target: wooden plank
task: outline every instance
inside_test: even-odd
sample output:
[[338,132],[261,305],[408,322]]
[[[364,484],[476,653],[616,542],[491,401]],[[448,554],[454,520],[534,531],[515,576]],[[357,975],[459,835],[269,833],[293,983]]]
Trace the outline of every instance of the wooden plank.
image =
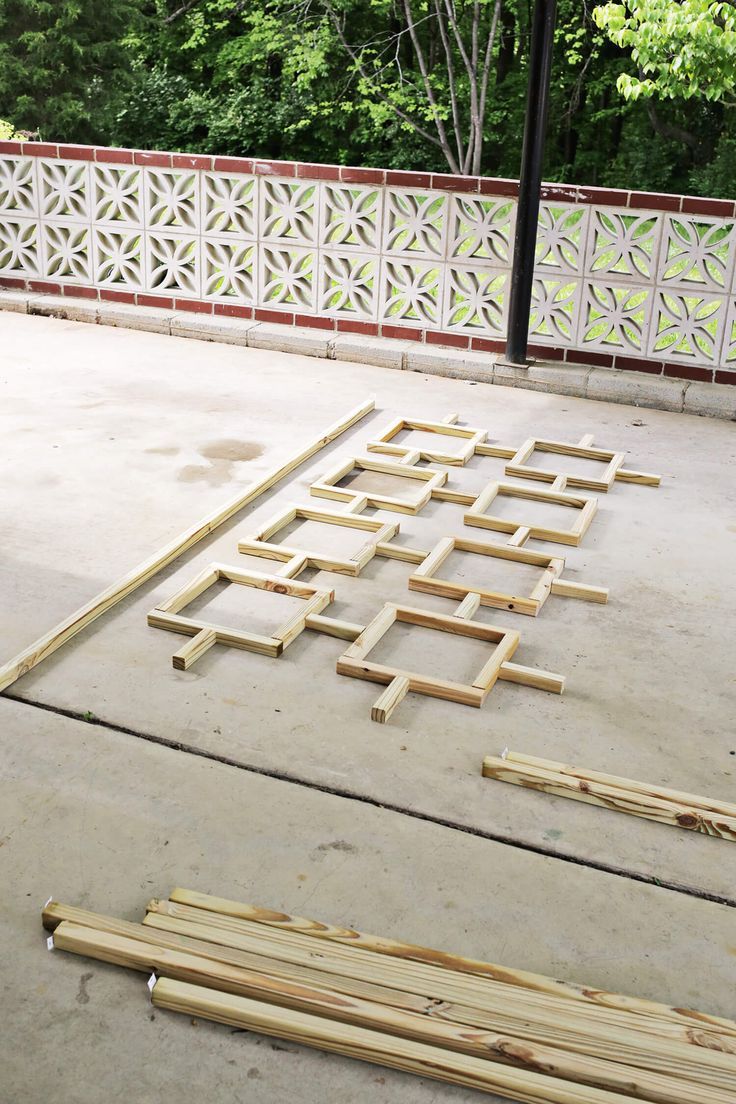
[[484,776],[602,807],[615,811],[728,840],[736,840],[736,817],[663,800],[636,792],[617,788],[501,758],[487,757],[483,762]]
[[501,666],[498,676],[500,680],[512,682],[552,693],[563,694],[565,682],[564,677],[554,673],[513,663],[504,662]]
[[609,593],[608,588],[598,587],[557,578],[552,583],[551,589],[553,594],[601,604],[607,604]]
[[448,537],[443,537],[430,552],[414,574],[416,576],[431,576],[434,572],[444,561],[448,557],[455,547],[455,542],[454,538]]
[[519,526],[509,538],[507,545],[517,547],[524,545],[531,535],[531,529],[527,526]]
[[514,653],[518,647],[520,640],[519,632],[509,631],[502,640],[498,643],[491,656],[485,664],[478,675],[473,681],[473,686],[480,690],[486,695],[496,682],[504,665]]
[[[480,595],[476,592],[468,592],[454,611],[454,616],[465,619],[472,619],[478,610],[481,600]],[[410,589],[412,589],[410,579]]]
[[[527,616],[537,616],[541,604],[534,599],[492,590],[488,588],[457,583],[433,577],[428,578],[414,574],[409,577],[408,584],[409,590],[454,599],[463,599],[477,596],[484,607],[508,610]],[[453,616],[461,617],[456,610]]]
[[380,540],[376,545],[376,555],[384,557],[414,564],[419,564],[426,558],[429,553],[425,551],[412,549],[405,546],[395,545]]
[[410,680],[405,676],[397,675],[375,702],[371,710],[371,720],[378,723],[386,723],[408,692],[410,688]]
[[513,459],[517,452],[516,449],[499,446],[484,443],[476,446],[476,455],[507,459]]
[[283,652],[283,644],[281,640],[216,624],[201,622],[178,615],[168,614],[159,610],[152,610],[147,617],[147,621],[150,626],[195,637],[203,629],[210,629],[216,633],[218,643],[277,658]]
[[661,482],[661,476],[656,474],[641,472],[622,468],[618,468],[614,477],[618,481],[643,485],[655,486],[659,486]]
[[597,782],[617,788],[671,802],[736,817],[736,804],[723,801],[649,783],[643,783],[636,780],[557,762],[542,758],[525,755],[507,750],[506,758],[511,761],[539,767],[575,778]]
[[585,1087],[541,1074],[497,1065],[480,1058],[460,1057],[445,1049],[410,1040],[390,1038],[381,1032],[358,1026],[343,1024],[291,1009],[286,1010],[266,1003],[166,978],[159,978],[153,987],[152,998],[154,1006],[252,1031],[409,1072],[432,1079],[472,1088],[533,1104],[622,1104],[632,1098],[590,1086]]
[[0,667],[0,693],[70,640],[100,616],[111,609],[141,586],[159,571],[216,530],[249,504],[375,409],[375,400],[371,398],[362,402],[265,475],[251,483],[223,506],[211,512],[86,603]]
[[308,614],[304,623],[306,628],[333,637],[354,642],[360,634],[365,631],[365,626],[317,614]]
[[218,641],[215,629],[205,628],[183,645],[172,657],[172,666],[178,670],[187,670]]
[[477,708],[482,707],[484,695],[482,691],[470,686],[374,663],[363,659],[358,660],[343,656],[337,660],[336,670],[338,674],[387,685],[399,675],[408,678],[410,691],[431,697]]
[[[168,901],[152,901],[148,908],[170,913],[173,908],[185,909],[191,918],[213,916],[242,922],[276,932],[302,936],[302,945],[309,946],[304,940],[311,939],[319,947],[337,946],[423,965],[455,974],[460,974],[531,992],[573,1001],[588,1008],[607,1009],[659,1018],[663,1017],[678,1024],[707,1026],[736,1036],[736,1021],[682,1008],[674,1009],[659,1002],[607,992],[587,984],[579,984],[462,955],[373,934],[205,893],[183,887],[174,887]],[[433,986],[441,978],[435,971]]]
[[185,584],[170,598],[162,603],[158,608],[164,612],[176,614],[219,580],[219,570],[217,565],[210,564]]

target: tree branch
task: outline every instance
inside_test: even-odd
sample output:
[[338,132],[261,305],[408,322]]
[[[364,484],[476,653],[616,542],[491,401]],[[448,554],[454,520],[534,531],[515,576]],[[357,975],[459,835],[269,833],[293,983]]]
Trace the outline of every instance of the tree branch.
[[[481,78],[481,83],[479,113],[481,128],[484,122],[485,116],[489,80],[493,50],[502,9],[502,0],[495,0],[494,8],[488,35]],[[474,152],[473,169],[473,175],[480,175],[483,137],[481,129],[480,140]]]
[[164,23],[167,25],[172,23],[185,14],[198,4],[201,0],[186,0],[179,8],[165,18]]
[[460,173],[460,167],[451,150],[442,118],[435,99],[422,47],[417,34],[413,19],[410,0],[403,0],[404,13],[425,89],[426,94],[437,130],[440,145],[453,173]]
[[[355,65],[357,70],[363,79],[370,84],[375,84],[375,79],[366,68],[356,50],[351,46],[346,37],[342,26],[336,13],[329,0],[322,0],[325,9],[335,29],[341,44]],[[421,126],[409,115],[389,99],[377,86],[374,90],[378,99],[392,110],[395,115],[409,126],[424,139],[441,148],[439,139]]]
[[458,163],[464,163],[465,155],[461,121],[456,87],[453,58],[446,25],[441,8],[441,0],[434,0],[434,6],[436,11],[439,30],[445,54],[453,122],[453,127],[457,151]]

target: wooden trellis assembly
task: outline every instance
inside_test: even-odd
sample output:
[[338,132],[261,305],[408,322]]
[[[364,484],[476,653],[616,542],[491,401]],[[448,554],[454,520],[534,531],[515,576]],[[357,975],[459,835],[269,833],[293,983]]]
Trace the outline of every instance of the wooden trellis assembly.
[[[455,416],[451,416],[453,422],[443,421],[439,422],[408,418],[398,418],[387,426],[380,436],[366,444],[368,451],[403,457],[416,455],[418,459],[450,465],[464,465],[475,454],[478,446],[486,440],[487,431],[454,425]],[[395,443],[393,440],[400,432],[411,430],[435,434],[439,439],[436,448],[426,446],[415,449]],[[456,445],[454,449],[449,448],[451,443]]]
[[[533,616],[537,615],[550,594],[579,599],[591,602],[606,603],[608,599],[608,589],[568,581],[560,578],[565,566],[564,558],[551,556],[527,549],[506,545],[480,542],[458,538],[443,538],[409,578],[409,589],[448,598],[463,599],[477,594],[481,605]],[[539,567],[543,573],[529,595],[522,596],[504,592],[475,583],[451,581],[441,577],[441,570],[450,555],[457,551]]]
[[[515,543],[522,543],[528,538],[575,546],[579,545],[597,510],[598,504],[595,498],[567,493],[557,489],[549,490],[533,489],[520,485],[498,482],[492,482],[480,493],[464,516],[465,524],[512,534],[519,534]],[[487,512],[498,497],[538,502],[566,507],[573,512],[573,524],[567,529],[532,524],[524,518],[523,505],[519,509],[519,517],[514,520]]]
[[[359,456],[342,460],[319,480],[311,485],[310,493],[316,496],[349,503],[355,507],[356,499],[361,509],[367,506],[405,513],[416,514],[429,502],[433,492],[447,481],[447,472],[434,469],[416,467],[408,463],[395,463]],[[416,490],[412,497],[402,497],[382,492],[352,490],[348,487],[338,487],[339,482],[357,470],[373,472],[406,480],[415,480]],[[418,454],[413,457],[414,463],[418,458]]]
[[[337,661],[337,670],[339,674],[384,684],[388,687],[375,702],[371,712],[371,719],[384,724],[409,691],[480,708],[498,679],[509,681],[560,694],[564,687],[564,677],[552,673],[523,666],[510,662],[520,643],[519,632],[475,622],[469,619],[478,607],[476,602],[467,607],[467,614],[449,616],[387,602],[375,618]],[[484,641],[493,646],[490,656],[471,684],[465,684],[373,662],[367,656],[397,621],[403,623]]]
[[[245,571],[215,562],[209,565],[168,600],[148,613],[148,625],[184,634],[193,638],[172,657],[173,668],[186,670],[216,643],[277,658],[289,644],[308,626],[308,622],[334,600],[334,591],[303,584],[280,576]],[[304,600],[303,608],[279,625],[271,635],[265,636],[248,631],[214,624],[205,617],[187,617],[180,614],[184,608],[223,578],[230,583],[269,591],[276,594]]]
[[[397,523],[385,523],[351,513],[337,513],[326,510],[297,505],[293,505],[280,512],[251,537],[240,540],[238,544],[238,552],[284,562],[285,566],[280,573],[293,578],[307,567],[356,576],[376,554],[381,543],[390,541],[400,528]],[[351,556],[337,557],[328,549],[308,552],[288,542],[284,544],[270,540],[293,521],[312,521],[326,526],[363,531],[367,536],[364,544]]]

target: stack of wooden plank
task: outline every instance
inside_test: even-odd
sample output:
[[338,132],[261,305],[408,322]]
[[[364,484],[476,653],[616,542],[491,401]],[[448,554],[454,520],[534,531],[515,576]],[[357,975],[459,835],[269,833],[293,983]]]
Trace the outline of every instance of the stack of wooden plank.
[[616,994],[177,888],[167,900],[152,900],[140,925],[50,901],[42,910],[55,947],[152,974],[151,995],[155,1005],[521,1101],[560,1104],[621,1104],[632,1099],[674,1104],[733,1104],[736,1099],[736,1021]]

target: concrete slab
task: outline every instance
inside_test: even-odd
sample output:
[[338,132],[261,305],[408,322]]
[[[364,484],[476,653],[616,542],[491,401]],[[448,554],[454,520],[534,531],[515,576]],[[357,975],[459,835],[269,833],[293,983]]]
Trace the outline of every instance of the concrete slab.
[[[287,452],[372,390],[382,410],[195,554],[161,577],[13,688],[21,696],[79,713],[90,711],[112,723],[466,827],[493,837],[734,899],[736,849],[725,843],[481,779],[480,760],[502,746],[734,800],[732,615],[723,590],[733,562],[733,430],[727,423],[507,388],[485,388],[454,380],[7,314],[2,318],[4,442],[14,474],[3,504],[5,618],[1,627],[3,655],[9,655]],[[396,414],[439,418],[456,409],[467,423],[489,428],[491,438],[516,445],[532,433],[573,440],[591,431],[602,446],[629,449],[631,466],[664,474],[661,489],[618,485],[605,497],[583,547],[567,551],[570,577],[612,588],[607,608],[553,598],[536,621],[486,609],[481,619],[522,631],[518,660],[569,676],[563,699],[507,684],[496,688],[481,712],[411,695],[384,728],[368,720],[376,687],[335,675],[340,642],[308,634],[295,642],[279,661],[217,648],[189,672],[173,672],[170,658],[182,640],[146,625],[146,612],[211,559],[248,564],[236,551],[237,538],[253,531],[281,505],[308,499],[308,485],[337,457],[356,453]],[[407,566],[376,559],[356,581],[319,573],[317,581],[337,588],[336,615],[364,623],[389,599],[449,613],[452,603],[407,591]],[[436,502],[416,518],[402,517],[400,540],[419,548],[463,527],[461,509]],[[502,461],[477,459],[451,476],[452,484],[476,491],[503,472]],[[421,655],[430,670],[477,660],[443,638],[429,640]],[[45,397],[29,414],[29,394]]]
[[27,1104],[153,1102],[172,1093],[184,1104],[205,1100],[265,1104],[298,1099],[305,1104],[318,1101],[467,1104],[498,1100],[373,1066],[151,1009],[143,975],[60,952],[48,953],[38,913],[49,896],[132,920],[140,919],[148,899],[180,884],[603,987],[732,1016],[736,969],[732,909],[496,844],[369,806],[220,765],[1,699],[0,802],[4,813],[0,868],[3,888],[0,933],[6,1016],[0,1039],[3,1101]]

